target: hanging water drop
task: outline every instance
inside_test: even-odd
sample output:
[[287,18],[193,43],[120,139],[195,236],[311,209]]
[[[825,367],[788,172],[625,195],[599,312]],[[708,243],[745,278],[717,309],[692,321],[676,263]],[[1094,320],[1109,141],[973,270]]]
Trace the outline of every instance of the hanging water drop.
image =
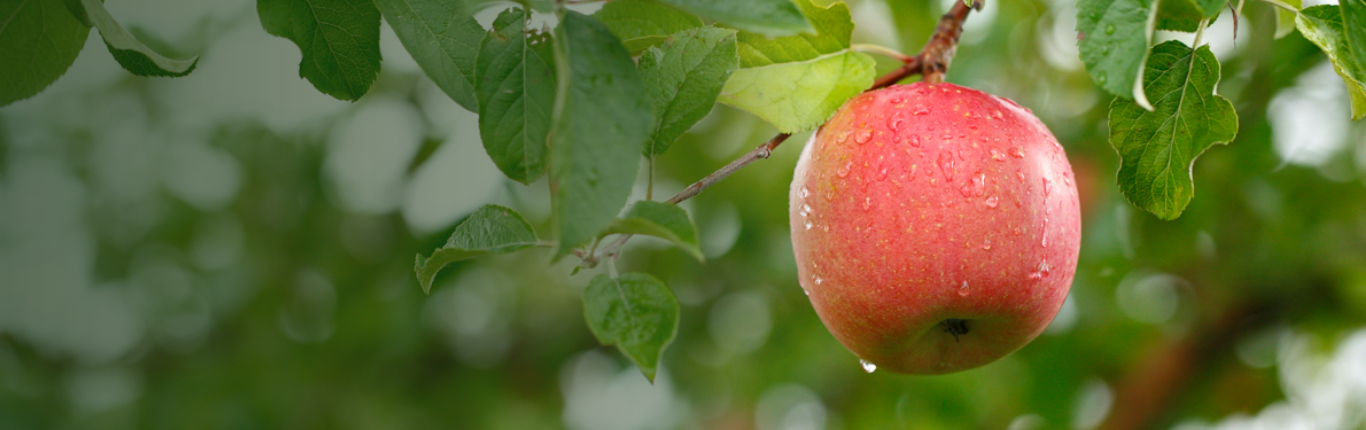
[[808,220],[804,222],[804,226],[806,230],[809,230],[813,228],[813,224],[812,221]]
[[969,289],[969,285],[967,281],[963,281],[961,285],[958,289],[958,294],[960,297],[964,297],[968,296],[970,292]]
[[812,211],[812,207],[808,204],[803,204],[799,213],[802,217],[805,217],[809,215]]
[[867,373],[871,373],[875,372],[877,368],[876,364],[867,361],[860,358],[860,364],[863,370]]
[[805,199],[810,196],[809,195],[809,191],[807,187],[802,187],[799,191],[799,197],[803,199]]

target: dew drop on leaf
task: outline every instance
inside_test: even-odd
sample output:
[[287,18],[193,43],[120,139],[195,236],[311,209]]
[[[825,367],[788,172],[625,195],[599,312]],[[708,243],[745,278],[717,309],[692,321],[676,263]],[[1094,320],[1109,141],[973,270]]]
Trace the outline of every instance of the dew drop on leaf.
[[860,364],[863,370],[867,373],[871,373],[875,372],[877,368],[876,364],[867,361],[860,358]]

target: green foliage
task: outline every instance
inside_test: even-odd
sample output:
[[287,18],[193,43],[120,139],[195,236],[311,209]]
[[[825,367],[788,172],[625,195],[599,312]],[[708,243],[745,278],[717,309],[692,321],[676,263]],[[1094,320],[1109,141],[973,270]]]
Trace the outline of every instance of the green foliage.
[[1354,62],[1352,69],[1356,71],[1355,75],[1359,82],[1366,81],[1366,0],[1340,0],[1339,5],[1344,23],[1352,23],[1348,25],[1344,25],[1343,34]]
[[462,0],[374,0],[375,4],[409,53],[429,78],[453,100],[470,111],[479,112],[475,89],[475,69],[481,41],[484,37],[485,31],[474,19],[471,7]]
[[262,25],[268,33],[291,40],[298,46],[302,54],[299,70],[300,76],[309,80],[319,91],[342,100],[355,101],[366,93],[380,70],[379,29],[380,14],[372,0],[258,0],[257,9]]
[[811,30],[811,26],[792,0],[756,0],[741,2],[730,0],[656,0],[690,13],[715,20],[738,29],[767,36],[784,36]]
[[1191,0],[1159,0],[1156,27],[1160,30],[1168,30],[1188,32],[1193,32],[1197,31],[1200,21],[1205,18],[1200,6]]
[[34,1],[6,1],[0,4],[0,16],[6,24],[0,26],[0,52],[4,53],[4,61],[0,61],[0,107],[35,95],[65,73],[74,61],[84,45],[90,28],[72,16],[61,0],[38,0]]
[[1135,82],[1146,57],[1156,21],[1152,18],[1156,11],[1152,0],[1080,0],[1078,4],[1077,23],[1080,56],[1088,71],[1098,85],[1113,94],[1128,97],[1136,89]]
[[1232,140],[1237,131],[1237,116],[1230,102],[1213,92],[1220,78],[1220,65],[1206,45],[1193,50],[1178,41],[1170,41],[1154,46],[1144,77],[1144,90],[1152,96],[1154,111],[1149,111],[1124,98],[1116,98],[1111,105],[1109,125],[1111,143],[1122,158],[1118,176],[1120,190],[1130,201],[1163,219],[1170,220],[1177,218],[1186,207],[1194,193],[1191,167],[1197,157],[1216,143],[1223,144]]
[[625,203],[637,174],[640,155],[648,138],[653,118],[645,87],[630,56],[607,28],[590,17],[571,11],[566,13],[557,32],[564,60],[560,69],[560,95],[557,100],[550,162],[554,210],[560,231],[557,258],[593,238],[609,224]]
[[678,327],[679,304],[671,290],[663,283],[649,275],[641,273],[628,273],[615,278],[605,274],[596,276],[585,289],[583,298],[585,319],[594,336],[605,345],[615,345],[636,364],[647,378],[653,381],[664,349],[675,337]]
[[485,255],[507,253],[538,245],[538,240],[532,227],[521,214],[510,208],[489,204],[480,208],[458,224],[444,246],[435,250],[430,257],[416,256],[415,270],[424,292],[429,293],[433,281],[438,272],[447,265],[455,262]]
[[664,239],[678,246],[699,261],[705,260],[699,245],[695,226],[684,209],[672,204],[650,201],[638,201],[621,217],[617,219],[603,232],[602,236],[613,234],[642,234]]
[[703,26],[703,22],[696,16],[648,0],[619,0],[608,2],[593,16],[605,25],[619,39],[631,55],[638,55],[650,47],[661,44],[669,35],[689,29]]
[[180,77],[189,74],[196,66],[199,57],[187,60],[176,60],[165,57],[145,45],[121,26],[109,13],[100,0],[72,0],[67,3],[74,16],[81,17],[88,25],[98,28],[110,52],[124,69],[138,76]]
[[[1343,15],[1339,8],[1329,5],[1322,5],[1304,9],[1296,21],[1297,27],[1304,37],[1322,49],[1332,63],[1335,70],[1343,79],[1347,86],[1351,101],[1352,119],[1360,119],[1366,116],[1366,70],[1354,55],[1349,36],[1360,35],[1360,30],[1349,34],[1344,29]],[[1366,43],[1366,40],[1358,39],[1359,44]]]
[[511,9],[501,13],[494,23],[493,31],[484,39],[478,59],[479,128],[485,149],[494,162],[508,177],[525,184],[529,184],[541,177],[546,168],[547,136],[549,131],[556,90],[556,81],[553,46],[549,34],[534,32],[529,34],[525,28],[525,12],[520,9]]
[[1298,14],[1298,10],[1302,8],[1302,0],[1267,0],[1270,1],[1282,1],[1281,5],[1292,7],[1294,11],[1280,7],[1276,8],[1277,19],[1276,23],[1275,38],[1279,39],[1296,30],[1296,18]]
[[847,99],[872,86],[875,61],[865,54],[849,50],[853,26],[848,7],[842,2],[822,8],[806,0],[801,0],[802,9],[816,30],[816,34],[807,34],[771,39],[762,35],[742,32],[738,36],[741,69],[734,72],[722,91],[720,101],[751,112],[776,126],[781,132],[790,133],[809,129],[825,122]]
[[735,31],[710,27],[682,31],[668,38],[663,44],[663,49],[652,47],[639,59],[638,66],[650,97],[655,118],[649,141],[644,151],[647,156],[662,154],[685,132],[710,112],[726,81],[738,66]]

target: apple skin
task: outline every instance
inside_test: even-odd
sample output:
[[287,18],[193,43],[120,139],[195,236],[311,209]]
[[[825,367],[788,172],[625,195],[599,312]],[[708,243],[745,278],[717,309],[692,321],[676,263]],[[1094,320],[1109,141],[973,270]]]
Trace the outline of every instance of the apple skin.
[[910,374],[943,374],[975,368],[992,362],[1024,346],[1047,327],[1064,302],[1076,269],[1081,234],[1078,195],[1066,155],[1054,136],[1031,112],[1008,100],[957,85],[915,83],[866,92],[848,101],[808,142],[799,159],[790,191],[790,226],[801,285],[829,331],[855,355],[881,369]]

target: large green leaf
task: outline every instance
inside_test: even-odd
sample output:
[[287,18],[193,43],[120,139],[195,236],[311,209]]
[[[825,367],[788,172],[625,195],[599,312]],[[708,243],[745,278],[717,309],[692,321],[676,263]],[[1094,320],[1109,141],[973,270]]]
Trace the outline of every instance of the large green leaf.
[[1353,53],[1344,28],[1340,9],[1331,5],[1322,5],[1304,9],[1296,21],[1297,28],[1305,37],[1323,50],[1333,65],[1335,70],[1343,79],[1347,85],[1351,103],[1352,118],[1356,120],[1366,117],[1366,69],[1359,67],[1360,63]]
[[647,156],[664,153],[675,140],[710,112],[726,81],[738,66],[735,31],[710,27],[682,31],[672,37],[659,48],[650,48],[639,60],[639,68],[655,112],[655,121],[649,141],[644,151]]
[[1139,74],[1148,52],[1148,48],[1156,23],[1156,11],[1153,0],[1080,0],[1078,4],[1077,21],[1078,41],[1080,56],[1088,71],[1098,85],[1111,93],[1125,97],[1132,97]]
[[258,0],[257,9],[262,25],[268,33],[291,40],[299,47],[302,55],[299,71],[301,77],[308,79],[319,91],[342,100],[355,101],[366,93],[378,74],[380,66],[379,31],[380,14],[372,0]]
[[547,137],[550,127],[556,89],[553,42],[548,34],[536,32],[528,34],[525,28],[525,12],[520,9],[511,9],[504,12],[495,20],[493,32],[484,39],[478,59],[479,128],[485,149],[497,166],[510,178],[528,185],[542,176],[546,168]]
[[538,240],[530,224],[518,213],[510,208],[494,205],[485,205],[457,224],[452,234],[444,246],[435,250],[431,256],[425,258],[419,254],[416,259],[415,270],[424,292],[429,292],[436,274],[447,265],[454,262],[485,255],[511,252],[537,245]]
[[803,11],[816,29],[816,33],[770,39],[761,35],[743,32],[738,35],[738,48],[742,68],[731,75],[718,100],[751,112],[775,125],[781,132],[792,133],[812,128],[822,123],[849,98],[870,87],[875,76],[875,62],[869,55],[848,50],[853,26],[848,7],[843,3],[836,3],[824,8],[814,5],[808,0],[799,0]]
[[4,58],[0,63],[0,107],[35,95],[56,80],[70,67],[85,44],[90,28],[72,15],[61,0],[7,0],[0,3],[0,42],[0,54]]
[[1148,61],[1144,79],[1144,88],[1151,97],[1154,109],[1149,111],[1122,97],[1112,101],[1109,122],[1111,143],[1122,158],[1118,177],[1119,189],[1131,202],[1166,220],[1178,218],[1193,196],[1192,165],[1197,157],[1214,144],[1225,144],[1233,139],[1237,131],[1237,115],[1229,101],[1213,92],[1220,78],[1220,64],[1206,45],[1193,51],[1179,41],[1170,41],[1155,46]]
[[583,293],[584,313],[589,327],[599,342],[605,345],[616,345],[620,351],[635,363],[649,380],[653,381],[663,351],[677,334],[679,305],[674,295],[664,283],[648,275],[641,273],[627,273],[615,279],[606,274],[595,276]]
[[[1366,72],[1366,0],[1339,0],[1339,5],[1343,21],[1346,25],[1344,27],[1344,36],[1355,63],[1353,69],[1359,72]],[[1366,73],[1356,73],[1358,80],[1366,79]]]
[[[770,36],[783,36],[811,30],[811,26],[804,17],[792,0],[752,0],[746,1],[724,0],[655,0],[688,12],[716,20],[726,25],[750,32]],[[795,0],[801,2],[810,0]]]
[[697,17],[652,1],[642,0],[616,0],[608,2],[593,16],[601,22],[617,37],[622,41],[623,45],[634,57],[650,47],[663,43],[666,37],[680,31],[703,26],[702,21]]
[[698,243],[696,228],[684,209],[673,204],[642,200],[636,203],[621,217],[616,220],[601,235],[618,234],[643,234],[668,240],[681,248],[700,261],[705,260]]
[[818,126],[831,116],[848,99],[872,86],[875,72],[875,61],[864,53],[847,51],[801,62],[778,64],[736,71],[726,84],[718,100],[751,112],[771,123],[781,132],[794,133]]
[[653,119],[644,84],[630,56],[605,26],[588,16],[569,10],[557,30],[563,57],[558,68],[560,84],[555,116],[550,164],[555,217],[560,229],[558,258],[594,237],[608,225],[626,202],[638,171],[640,155],[648,138]]
[[147,76],[179,77],[189,74],[196,66],[198,57],[186,60],[177,60],[168,58],[146,46],[121,26],[106,9],[100,0],[69,0],[67,6],[75,16],[98,29],[111,54],[124,69],[136,75]]
[[1194,0],[1159,0],[1156,26],[1157,30],[1170,30],[1188,32],[1194,32],[1198,30],[1199,24],[1204,17],[1204,13],[1200,5],[1196,4]]
[[375,4],[409,53],[429,78],[452,99],[470,111],[479,112],[474,83],[477,56],[485,31],[473,18],[473,8],[464,0],[374,0]]

